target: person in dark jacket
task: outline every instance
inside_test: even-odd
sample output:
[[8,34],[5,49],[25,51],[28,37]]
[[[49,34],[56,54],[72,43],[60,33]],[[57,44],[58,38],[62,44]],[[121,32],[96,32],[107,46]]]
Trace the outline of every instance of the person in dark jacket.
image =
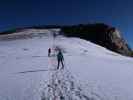
[[57,55],[58,64],[57,68],[58,70],[61,62],[62,65],[62,70],[64,67],[64,63],[63,65],[64,58],[62,53],[60,49]]
[[50,57],[51,53],[51,48],[49,48],[48,51],[48,57]]
[[53,36],[55,39],[57,35],[54,31]]

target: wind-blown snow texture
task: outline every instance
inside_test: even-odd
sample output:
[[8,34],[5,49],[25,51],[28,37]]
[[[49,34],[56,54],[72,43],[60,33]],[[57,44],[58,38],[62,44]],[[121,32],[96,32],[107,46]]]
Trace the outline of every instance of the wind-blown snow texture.
[[[31,30],[26,30],[22,32],[4,36],[0,37],[0,96],[0,100],[133,100],[133,60],[130,58],[124,57],[120,55],[107,50],[104,48],[84,40],[76,38],[67,38],[62,36],[58,36],[55,40],[52,36],[53,31],[59,32],[56,29],[52,30],[33,30],[29,29]],[[53,51],[53,56],[48,58],[47,53],[48,48],[51,47],[53,48],[57,46],[60,47],[63,51],[64,56],[65,60],[65,69],[55,70],[57,65],[56,56],[54,56],[55,52]]]

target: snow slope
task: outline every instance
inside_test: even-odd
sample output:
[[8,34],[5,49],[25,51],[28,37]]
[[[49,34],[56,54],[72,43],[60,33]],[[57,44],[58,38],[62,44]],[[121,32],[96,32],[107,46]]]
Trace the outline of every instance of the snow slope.
[[[67,38],[62,36],[58,36],[55,40],[52,36],[53,30],[34,30],[30,29],[19,33],[15,33],[11,35],[7,35],[0,37],[0,96],[0,100],[133,100],[133,77],[132,79],[133,73],[133,59],[131,58],[125,57],[105,49],[105,48],[99,46],[84,40],[76,38]],[[56,46],[60,47],[63,51],[65,60],[65,69],[61,70],[55,70],[57,63],[54,50]],[[53,56],[49,58],[47,56],[47,50],[49,47],[53,48],[52,53],[53,51]],[[60,29],[54,29],[57,33]],[[26,36],[22,35],[26,33]],[[21,37],[24,36],[24,38]]]

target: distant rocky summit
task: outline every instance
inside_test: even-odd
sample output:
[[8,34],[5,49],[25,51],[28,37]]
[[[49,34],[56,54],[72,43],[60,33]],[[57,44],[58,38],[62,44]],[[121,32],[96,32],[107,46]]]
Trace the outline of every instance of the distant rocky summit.
[[0,35],[10,34],[18,32],[21,32],[27,29],[46,29],[57,28],[61,30],[60,33],[61,34],[62,34],[68,37],[77,37],[87,40],[104,47],[108,49],[123,55],[128,56],[133,56],[133,52],[126,41],[124,39],[120,31],[117,29],[108,25],[101,23],[96,23],[94,24],[88,24],[72,25],[65,26],[53,25],[46,25],[36,26],[20,28],[13,29],[3,32],[0,33]]
[[63,34],[69,37],[77,37],[88,40],[94,43],[102,46],[106,48],[116,52],[123,55],[128,56],[133,56],[132,50],[131,49],[127,43],[122,36],[122,35],[119,30],[113,27],[103,24],[89,24],[85,25],[80,25],[70,26],[66,26],[62,28],[62,32],[65,33]]

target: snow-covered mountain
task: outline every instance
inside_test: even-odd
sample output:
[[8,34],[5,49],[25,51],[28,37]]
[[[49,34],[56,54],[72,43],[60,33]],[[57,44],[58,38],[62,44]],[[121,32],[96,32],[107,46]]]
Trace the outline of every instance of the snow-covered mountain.
[[[57,36],[54,40],[53,35],[54,32],[58,33],[60,29],[44,29],[40,30],[28,29],[21,32],[7,35],[0,36],[0,100],[133,100],[133,77],[132,79],[133,73],[133,59],[131,58],[125,57],[118,54],[110,51],[100,46],[94,44],[85,40],[77,38],[68,38],[61,36]],[[62,49],[65,59],[64,63],[65,65],[65,69],[55,70],[57,66],[57,62],[54,49],[56,46]],[[47,53],[49,47],[52,48],[52,56],[48,58]]]

